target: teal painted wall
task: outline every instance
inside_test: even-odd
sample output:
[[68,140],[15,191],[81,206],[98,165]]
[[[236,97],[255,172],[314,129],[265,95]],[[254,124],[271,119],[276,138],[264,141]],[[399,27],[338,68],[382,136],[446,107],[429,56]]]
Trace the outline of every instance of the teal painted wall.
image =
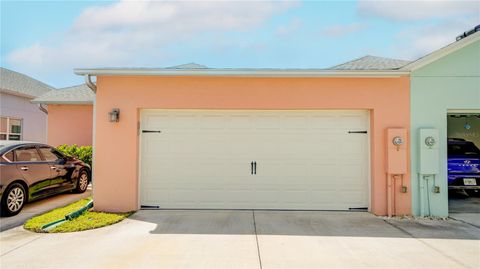
[[443,217],[448,216],[447,157],[447,110],[480,110],[480,40],[469,45],[412,72],[411,77],[411,134],[412,202],[412,210],[414,215],[420,215],[420,193],[418,169],[419,149],[419,128],[437,128],[439,132],[439,155],[439,173],[436,177],[436,185],[440,187],[440,193],[432,193],[433,181],[424,191],[429,191],[430,209],[430,215]]

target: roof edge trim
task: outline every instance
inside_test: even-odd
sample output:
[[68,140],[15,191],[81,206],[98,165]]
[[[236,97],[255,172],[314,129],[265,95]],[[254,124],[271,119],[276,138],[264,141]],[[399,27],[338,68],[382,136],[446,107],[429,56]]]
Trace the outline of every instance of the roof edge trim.
[[74,73],[78,75],[107,76],[185,76],[223,76],[246,77],[396,77],[409,75],[409,71],[393,70],[293,70],[283,69],[285,70],[253,69],[196,69],[173,70],[167,69],[138,69],[132,68],[118,69],[101,68],[97,69],[74,69]]
[[431,53],[412,62],[404,66],[399,69],[401,71],[412,71],[418,69],[450,54],[479,40],[480,40],[480,31],[475,33],[460,40],[450,44],[442,48],[432,52]]
[[15,96],[29,99],[33,99],[39,97],[37,96],[31,95],[16,91],[9,90],[7,89],[2,89],[4,88],[0,89],[0,93],[3,93]]

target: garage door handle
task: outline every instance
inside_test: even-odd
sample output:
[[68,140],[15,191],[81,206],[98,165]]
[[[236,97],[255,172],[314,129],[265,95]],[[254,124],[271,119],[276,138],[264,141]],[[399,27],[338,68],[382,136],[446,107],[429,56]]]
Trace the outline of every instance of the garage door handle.
[[251,163],[251,175],[253,175],[253,160]]
[[349,134],[366,134],[369,132],[365,131],[348,131]]
[[161,131],[159,130],[142,130],[142,133],[161,133]]

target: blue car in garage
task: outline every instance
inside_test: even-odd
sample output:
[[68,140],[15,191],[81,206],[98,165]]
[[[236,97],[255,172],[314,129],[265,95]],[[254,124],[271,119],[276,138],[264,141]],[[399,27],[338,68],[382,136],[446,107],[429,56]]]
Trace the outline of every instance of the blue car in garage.
[[480,191],[480,150],[473,142],[458,138],[448,138],[448,184],[450,190],[465,190],[470,195],[478,195]]

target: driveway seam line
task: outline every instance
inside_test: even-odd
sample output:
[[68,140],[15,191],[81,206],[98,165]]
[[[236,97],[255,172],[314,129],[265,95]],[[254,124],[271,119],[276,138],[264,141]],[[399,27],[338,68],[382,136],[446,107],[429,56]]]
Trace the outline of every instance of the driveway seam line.
[[457,221],[461,222],[468,225],[472,226],[478,229],[480,229],[480,226],[478,226],[474,224],[470,223],[460,219],[457,219],[453,217],[449,216],[449,218],[454,220]]
[[0,256],[1,257],[3,257],[8,254],[12,252],[29,244],[43,237],[44,236],[39,235],[39,236],[23,244],[12,249],[1,255]]
[[256,225],[255,210],[252,210],[253,222],[255,235],[257,248],[257,252],[259,261],[260,269],[263,269],[261,257],[259,243],[257,231]]
[[448,258],[454,262],[460,265],[465,268],[469,268],[469,266],[465,264],[444,252],[438,249],[424,241],[420,238],[415,237],[415,236],[406,230],[386,220],[382,220],[386,223],[393,227],[409,236],[413,239],[417,240],[418,241],[424,245],[434,250],[438,253]]

